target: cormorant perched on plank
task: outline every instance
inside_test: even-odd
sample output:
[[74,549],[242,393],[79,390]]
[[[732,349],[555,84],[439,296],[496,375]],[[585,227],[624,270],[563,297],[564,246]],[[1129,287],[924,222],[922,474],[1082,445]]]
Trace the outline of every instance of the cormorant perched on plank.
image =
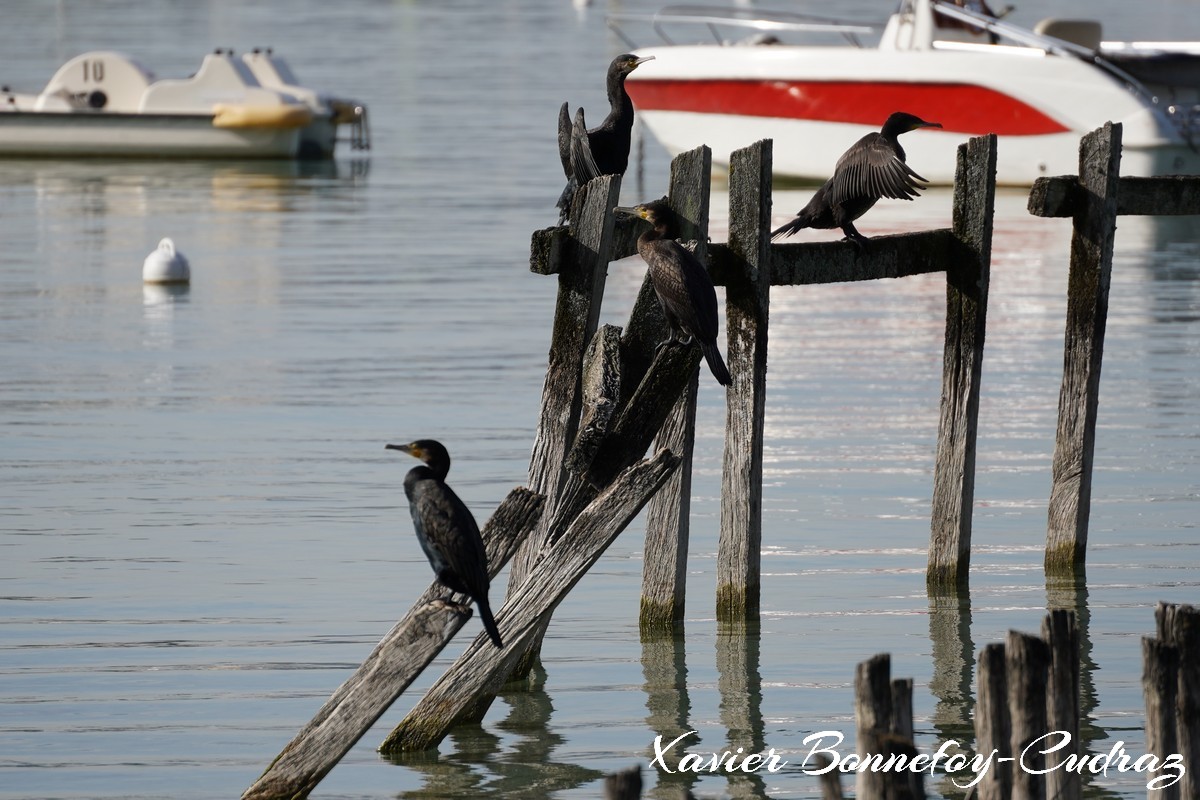
[[502,642],[490,609],[488,598],[489,581],[486,554],[478,527],[468,508],[445,482],[451,462],[446,448],[438,441],[426,439],[403,445],[387,444],[385,448],[402,451],[424,462],[407,473],[403,483],[418,540],[437,577],[438,581],[451,590],[469,596],[477,605],[484,628],[495,645],[501,648]]
[[582,107],[578,108],[573,124],[569,114],[569,104],[565,101],[559,111],[558,130],[558,143],[561,162],[568,182],[557,203],[560,213],[560,224],[565,223],[575,191],[589,181],[602,175],[623,175],[627,168],[635,110],[625,88],[625,79],[638,65],[655,57],[651,56],[640,58],[631,54],[621,54],[610,63],[607,75],[607,93],[610,105],[609,114],[598,127],[587,130]]
[[731,377],[716,344],[718,328],[717,300],[714,286],[704,266],[697,257],[673,238],[678,231],[675,214],[664,199],[653,201],[630,208],[618,207],[613,211],[647,219],[654,229],[642,233],[637,240],[638,252],[648,266],[653,287],[669,326],[669,335],[656,349],[677,341],[690,345],[693,338],[697,341],[714,377],[723,386],[731,385]]
[[868,134],[860,139],[839,158],[832,176],[819,188],[805,208],[792,220],[772,232],[772,238],[777,239],[807,228],[827,229],[840,228],[848,239],[861,248],[867,238],[857,231],[853,223],[883,197],[911,200],[918,195],[926,180],[905,164],[905,153],[898,140],[899,135],[919,128],[942,127],[939,123],[927,122],[911,114],[896,112],[889,116],[880,132]]

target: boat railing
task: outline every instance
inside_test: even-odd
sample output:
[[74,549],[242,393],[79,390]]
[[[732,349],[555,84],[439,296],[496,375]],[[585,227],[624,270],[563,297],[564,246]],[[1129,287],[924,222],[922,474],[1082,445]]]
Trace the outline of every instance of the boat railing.
[[632,23],[648,23],[661,40],[668,45],[680,44],[668,33],[668,26],[678,26],[682,29],[706,28],[714,41],[721,45],[737,44],[740,40],[731,40],[722,35],[728,29],[748,31],[760,42],[766,37],[777,37],[779,33],[824,34],[838,35],[853,46],[861,48],[865,46],[859,37],[878,33],[882,26],[801,13],[695,5],[670,5],[652,14],[634,13],[616,13],[608,15],[607,24],[631,49],[642,46],[626,33],[623,26]]

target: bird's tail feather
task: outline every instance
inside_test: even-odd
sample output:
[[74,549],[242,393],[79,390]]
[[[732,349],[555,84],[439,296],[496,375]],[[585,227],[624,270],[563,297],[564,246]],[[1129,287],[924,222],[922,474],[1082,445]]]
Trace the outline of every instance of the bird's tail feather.
[[495,646],[499,648],[503,647],[502,641],[488,602],[487,597],[475,600],[478,608],[482,624]]
[[732,381],[730,374],[718,348],[715,343],[711,344],[701,343],[701,348],[706,361],[713,375],[722,386],[729,386]]
[[797,216],[773,231],[771,235],[772,240],[776,240],[793,234],[810,226],[806,218],[802,216]]

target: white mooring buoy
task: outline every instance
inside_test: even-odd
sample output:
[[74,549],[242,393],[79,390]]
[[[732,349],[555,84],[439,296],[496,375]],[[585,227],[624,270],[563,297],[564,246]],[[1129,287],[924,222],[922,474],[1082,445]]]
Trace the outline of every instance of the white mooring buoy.
[[185,256],[175,248],[175,244],[171,238],[163,238],[156,249],[145,258],[143,268],[143,281],[147,283],[173,284],[190,283],[190,266]]

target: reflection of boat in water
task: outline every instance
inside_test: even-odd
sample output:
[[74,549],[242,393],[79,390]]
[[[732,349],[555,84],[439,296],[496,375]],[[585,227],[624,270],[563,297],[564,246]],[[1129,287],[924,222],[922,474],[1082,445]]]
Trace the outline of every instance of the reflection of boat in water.
[[199,158],[286,158],[319,159],[332,157],[339,127],[348,127],[353,149],[369,147],[366,108],[355,101],[333,97],[300,85],[287,63],[269,50],[256,50],[237,59],[231,51],[219,50],[205,57],[198,72],[188,78],[156,80],[153,74],[131,57],[111,51],[86,52],[63,65],[40,94],[23,94],[0,88],[0,156],[77,156]]
[[41,211],[46,215],[73,214],[78,206],[61,204],[57,198],[68,197],[84,199],[92,211],[107,213],[110,209],[124,216],[143,216],[155,211],[168,210],[183,197],[193,213],[206,208],[228,211],[285,211],[300,197],[340,191],[365,181],[370,165],[369,159],[287,160],[252,159],[246,160],[132,160],[95,158],[91,159],[0,159],[0,184],[9,187],[28,186],[38,196],[50,200]]
[[[903,0],[883,28],[804,15],[677,5],[653,15],[617,14],[609,20],[620,32],[648,22],[668,46],[637,48],[637,55],[656,57],[628,78],[627,88],[645,125],[673,155],[708,143],[715,162],[725,164],[731,151],[767,137],[774,140],[773,166],[776,174],[823,181],[847,144],[880,126],[892,111],[901,110],[943,123],[943,131],[927,131],[904,142],[910,164],[935,183],[953,182],[956,144],[971,135],[998,134],[998,182],[1024,186],[1041,176],[1076,172],[1080,136],[1110,121],[1123,124],[1123,174],[1200,173],[1200,42],[1101,42],[1101,23],[1088,20],[1044,20],[1031,31],[941,0]],[[717,35],[718,44],[674,44],[698,26]],[[721,39],[728,31],[756,34],[733,43]],[[806,43],[784,43],[787,36],[804,36]],[[874,47],[859,38],[877,35]]]

